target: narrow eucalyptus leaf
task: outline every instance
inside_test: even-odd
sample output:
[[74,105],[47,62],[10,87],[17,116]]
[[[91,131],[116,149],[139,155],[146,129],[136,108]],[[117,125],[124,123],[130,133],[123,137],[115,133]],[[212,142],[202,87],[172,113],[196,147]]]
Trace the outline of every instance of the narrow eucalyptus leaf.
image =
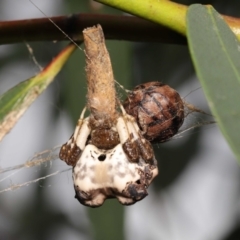
[[48,86],[50,84],[66,62],[67,60],[75,49],[75,45],[69,45],[56,56],[47,67],[46,67],[37,75],[31,78],[20,83],[12,88],[2,95],[0,97],[0,142],[5,135],[9,132],[19,119],[28,108],[36,99]]
[[240,46],[236,37],[220,15],[210,6],[204,6],[197,4],[189,7],[187,14],[187,36],[191,55],[197,75],[201,83],[211,109],[222,132],[240,163]]

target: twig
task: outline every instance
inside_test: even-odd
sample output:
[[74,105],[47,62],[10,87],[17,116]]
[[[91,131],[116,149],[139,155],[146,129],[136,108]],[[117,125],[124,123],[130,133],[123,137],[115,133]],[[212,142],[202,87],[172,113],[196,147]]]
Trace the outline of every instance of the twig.
[[[62,16],[52,17],[51,20],[64,32],[71,38],[76,41],[82,41],[83,39],[82,30],[92,25],[100,24],[104,30],[105,38],[108,39],[112,39],[143,42],[159,42],[181,44],[186,44],[186,39],[179,34],[167,28],[136,17],[126,16],[103,15],[91,14],[76,14],[69,16]],[[68,40],[64,34],[50,22],[49,18],[40,18],[36,19],[32,19],[11,21],[4,21],[0,22],[0,44],[5,44],[21,42],[25,41],[29,42],[34,41],[57,41]]]

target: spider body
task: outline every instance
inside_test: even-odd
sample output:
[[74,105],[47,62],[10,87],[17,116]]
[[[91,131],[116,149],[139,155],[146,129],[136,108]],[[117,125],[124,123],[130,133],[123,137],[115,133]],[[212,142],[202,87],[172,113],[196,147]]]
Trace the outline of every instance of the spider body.
[[102,205],[107,198],[117,198],[120,203],[126,205],[133,204],[147,196],[147,189],[153,179],[158,173],[157,162],[154,155],[153,150],[149,142],[142,136],[140,131],[134,118],[126,113],[122,106],[121,108],[122,112],[112,124],[110,129],[108,124],[95,126],[91,120],[91,116],[84,119],[84,109],[74,133],[66,144],[63,145],[60,151],[60,158],[73,167],[73,178],[76,197],[81,204],[92,207],[97,207]]
[[[102,205],[105,199],[110,198],[117,198],[119,202],[125,205],[129,205],[144,198],[147,194],[147,188],[153,178],[157,173],[157,168],[155,167],[153,173],[148,165],[141,157],[137,163],[130,163],[120,144],[109,150],[101,150],[93,145],[87,145],[82,154],[81,159],[76,165],[73,170],[74,187],[76,192],[76,197],[79,201],[81,203],[85,205],[94,207]],[[156,165],[156,159],[154,164]]]
[[[107,198],[117,198],[120,203],[127,205],[132,204],[144,198],[147,194],[147,189],[153,179],[158,173],[157,162],[151,144],[143,137],[134,117],[127,114],[117,97],[111,62],[107,49],[105,45],[104,36],[101,26],[97,25],[96,27],[88,28],[83,31],[86,59],[86,71],[88,87],[87,100],[87,107],[90,112],[90,117],[84,118],[84,109],[73,134],[68,141],[62,147],[59,155],[62,160],[73,167],[73,178],[76,197],[81,203],[87,206],[96,207],[101,206]],[[121,111],[118,111],[117,105],[119,105]]]

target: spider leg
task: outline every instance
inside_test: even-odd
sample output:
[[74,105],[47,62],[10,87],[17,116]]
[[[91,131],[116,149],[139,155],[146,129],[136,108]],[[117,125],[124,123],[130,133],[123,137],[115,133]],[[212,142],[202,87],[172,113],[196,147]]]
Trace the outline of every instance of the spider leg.
[[67,142],[61,148],[59,155],[60,159],[66,162],[68,165],[75,166],[86,144],[87,140],[88,137],[91,131],[90,127],[89,126],[89,118],[84,118],[84,114],[86,110],[86,108],[84,108],[81,114],[74,132],[73,134]]
[[154,154],[153,149],[149,141],[148,141],[143,137],[134,117],[128,115],[122,105],[120,105],[121,110],[123,114],[123,116],[118,118],[117,126],[118,134],[119,132],[120,141],[123,146],[124,151],[127,156],[128,156],[130,162],[131,161],[138,161],[140,156],[146,161],[150,161],[154,159]]
[[129,128],[129,127],[124,116],[120,116],[117,121],[116,127],[119,135],[120,141],[121,144],[125,154],[126,154],[129,161],[132,162],[138,162],[139,158],[139,149],[135,140],[133,134]]

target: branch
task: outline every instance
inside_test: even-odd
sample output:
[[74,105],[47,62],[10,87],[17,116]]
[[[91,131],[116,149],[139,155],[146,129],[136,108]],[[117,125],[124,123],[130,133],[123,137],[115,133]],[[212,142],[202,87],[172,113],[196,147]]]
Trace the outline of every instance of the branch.
[[[64,32],[62,32],[47,18],[29,19],[25,20],[7,21],[0,21],[0,44],[18,43],[24,41],[28,42],[35,41],[58,41],[69,40],[63,33],[65,33],[75,41],[82,41],[83,39],[82,32],[85,28],[100,24],[103,28],[106,39],[117,40],[121,40],[141,42],[156,42],[176,44],[186,44],[185,33],[185,17],[187,6],[177,4],[170,1],[159,1],[160,6],[165,6],[165,8],[159,8],[159,14],[151,14],[155,19],[151,18],[150,20],[157,23],[154,23],[137,17],[127,16],[106,15],[94,14],[76,14],[69,16],[62,16],[52,17],[51,20]],[[236,18],[222,15],[225,20],[236,35],[240,40],[240,18]],[[139,14],[126,7],[121,7],[122,10],[143,17],[147,16]],[[111,0],[111,6],[118,7],[114,5],[115,1]],[[168,17],[163,16],[163,12],[167,13]],[[101,0],[101,2],[107,3],[107,0]],[[147,4],[148,0],[143,2]],[[166,6],[170,6],[169,10]]]
[[50,18],[63,32],[62,32],[47,18],[43,18],[0,22],[0,44],[16,43],[26,41],[28,42],[33,41],[55,41],[70,40],[62,33],[64,32],[75,41],[83,41],[82,31],[86,28],[98,24],[100,24],[104,30],[105,37],[106,39],[121,40],[143,42],[158,42],[180,44],[186,44],[186,39],[179,34],[167,28],[151,22],[136,17],[126,16],[105,15],[89,14],[76,14],[69,16],[61,16]]

